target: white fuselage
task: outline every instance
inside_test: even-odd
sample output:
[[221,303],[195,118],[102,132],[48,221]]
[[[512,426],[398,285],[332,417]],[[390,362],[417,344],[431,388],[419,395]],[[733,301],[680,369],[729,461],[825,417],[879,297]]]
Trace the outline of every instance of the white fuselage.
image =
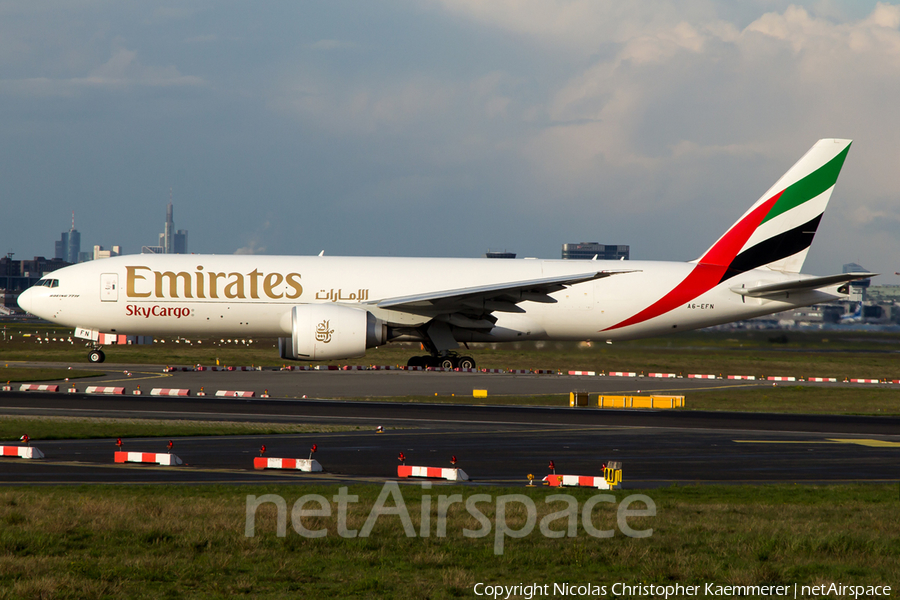
[[763,269],[744,272],[657,316],[619,328],[609,329],[648,307],[684,281],[695,267],[694,263],[635,261],[576,261],[523,259],[490,259],[188,255],[127,255],[70,266],[46,275],[59,281],[55,287],[34,287],[21,294],[20,306],[39,317],[68,326],[129,335],[170,335],[289,336],[291,332],[291,308],[299,304],[334,303],[365,308],[379,318],[392,323],[418,325],[431,318],[374,306],[381,299],[581,273],[587,270],[635,270],[572,286],[550,294],[556,303],[525,301],[517,303],[523,312],[494,312],[497,322],[489,333],[462,332],[459,341],[562,340],[613,340],[646,337],[740,320],[831,299],[835,296],[821,291],[809,291],[772,299],[749,298],[733,292],[732,288],[795,280],[799,277]]

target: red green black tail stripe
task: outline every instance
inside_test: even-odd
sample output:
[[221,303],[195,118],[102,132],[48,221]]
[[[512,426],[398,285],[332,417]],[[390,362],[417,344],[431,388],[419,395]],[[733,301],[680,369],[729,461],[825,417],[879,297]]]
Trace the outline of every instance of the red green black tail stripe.
[[760,204],[731,228],[701,259],[688,276],[666,295],[638,313],[606,329],[608,331],[643,322],[666,313],[694,299],[724,281],[739,274],[783,259],[798,253],[809,247],[821,218],[821,213],[806,223],[768,238],[741,252],[741,250],[759,226],[817,197],[834,186],[849,150],[849,144],[839,154],[811,173]]

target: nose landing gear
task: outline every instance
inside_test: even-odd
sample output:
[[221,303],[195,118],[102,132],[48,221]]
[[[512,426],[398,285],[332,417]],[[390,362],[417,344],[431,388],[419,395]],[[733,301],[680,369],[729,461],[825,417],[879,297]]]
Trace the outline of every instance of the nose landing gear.
[[101,363],[105,361],[105,355],[103,351],[99,348],[95,348],[90,351],[88,358],[91,363]]

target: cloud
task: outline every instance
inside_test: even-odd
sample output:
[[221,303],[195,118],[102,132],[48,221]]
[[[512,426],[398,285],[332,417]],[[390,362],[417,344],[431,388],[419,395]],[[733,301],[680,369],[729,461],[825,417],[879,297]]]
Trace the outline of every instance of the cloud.
[[[295,3],[274,12],[241,5],[158,11],[140,4],[61,4],[55,12],[23,3],[0,7],[0,93],[4,109],[5,183],[24,207],[29,199],[101,197],[112,207],[167,178],[194,187],[198,215],[204,202],[216,208],[216,227],[190,228],[195,249],[284,253],[328,249],[332,238],[316,223],[339,220],[346,234],[341,253],[477,255],[489,246],[505,246],[529,256],[559,256],[559,243],[584,239],[631,244],[634,258],[695,258],[820,137],[847,137],[855,140],[809,261],[811,272],[831,271],[845,253],[876,270],[897,254],[896,215],[900,214],[894,174],[900,157],[900,118],[895,105],[900,92],[900,7],[891,4],[809,0],[727,3],[720,0],[569,0],[433,0],[412,7],[406,2],[353,5]],[[247,237],[245,211],[249,196],[262,214],[279,214],[265,234]],[[445,215],[459,215],[458,223],[434,223]]]
[[266,220],[248,237],[250,238],[246,245],[235,250],[234,254],[239,255],[248,255],[265,254],[267,249],[263,244],[267,236],[271,233],[272,225],[271,221]]
[[239,255],[250,255],[265,254],[266,248],[265,246],[260,246],[257,241],[252,241],[246,246],[242,247],[235,250],[234,254]]
[[126,48],[118,40],[114,43],[109,59],[104,63],[91,68],[85,76],[62,78],[39,77],[20,79],[7,79],[2,81],[2,86],[7,92],[27,96],[72,96],[89,89],[116,89],[197,86],[203,86],[207,84],[203,78],[181,74],[175,66],[160,67],[143,65],[137,58],[137,52]]

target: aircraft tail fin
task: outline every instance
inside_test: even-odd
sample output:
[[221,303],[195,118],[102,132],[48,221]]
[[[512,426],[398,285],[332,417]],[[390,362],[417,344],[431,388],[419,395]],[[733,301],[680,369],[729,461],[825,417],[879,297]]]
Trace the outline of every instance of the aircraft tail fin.
[[828,202],[852,141],[840,139],[821,139],[794,165],[695,263],[726,268],[720,282],[752,269],[766,268],[785,273],[799,273]]

